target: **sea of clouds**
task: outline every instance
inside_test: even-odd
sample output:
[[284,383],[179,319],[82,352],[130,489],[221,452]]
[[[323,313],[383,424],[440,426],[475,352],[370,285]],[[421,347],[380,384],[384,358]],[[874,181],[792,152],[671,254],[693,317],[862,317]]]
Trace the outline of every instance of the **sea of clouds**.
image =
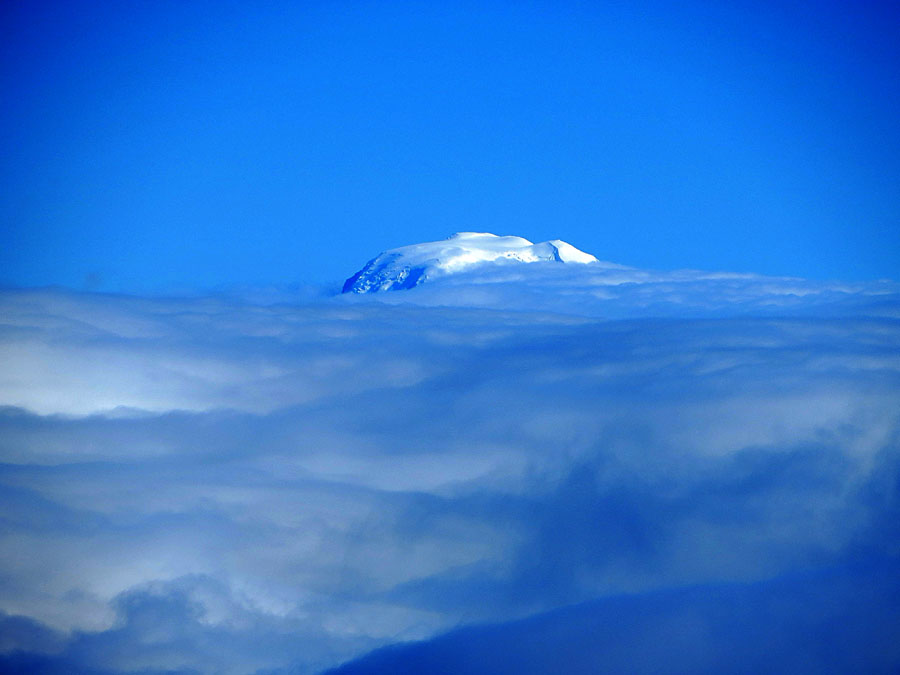
[[9,672],[87,672],[314,673],[346,663],[341,672],[644,672],[731,671],[894,672],[900,667],[900,375],[900,288],[893,282],[836,283],[697,272],[654,273],[611,266],[581,268],[538,263],[472,271],[409,291],[369,296],[262,290],[173,297],[140,297],[44,289],[0,290],[0,667]]

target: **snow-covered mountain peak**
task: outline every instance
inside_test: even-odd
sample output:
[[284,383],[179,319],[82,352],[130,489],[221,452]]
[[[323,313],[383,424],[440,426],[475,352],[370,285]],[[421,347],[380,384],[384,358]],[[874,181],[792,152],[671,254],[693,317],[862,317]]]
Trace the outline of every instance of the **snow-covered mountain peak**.
[[491,233],[459,232],[445,240],[411,245],[385,251],[371,260],[358,272],[344,282],[343,292],[364,293],[388,290],[409,289],[431,279],[455,273],[475,264],[492,262],[499,263],[511,261],[526,263],[539,261],[582,264],[597,262],[596,258],[561,240],[552,240],[535,244],[524,238],[516,236],[499,236]]

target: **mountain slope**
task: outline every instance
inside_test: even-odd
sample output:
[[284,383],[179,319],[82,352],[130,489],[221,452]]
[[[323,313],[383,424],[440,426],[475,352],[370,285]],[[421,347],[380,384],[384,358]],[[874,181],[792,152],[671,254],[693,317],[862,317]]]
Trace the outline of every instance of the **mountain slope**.
[[372,259],[358,272],[344,282],[342,293],[367,293],[379,291],[409,289],[431,279],[456,273],[475,264],[491,262],[499,263],[516,262],[530,263],[539,261],[584,264],[597,262],[596,258],[561,240],[552,240],[535,244],[526,239],[515,236],[499,236],[488,233],[460,232],[443,241],[422,243],[389,250]]

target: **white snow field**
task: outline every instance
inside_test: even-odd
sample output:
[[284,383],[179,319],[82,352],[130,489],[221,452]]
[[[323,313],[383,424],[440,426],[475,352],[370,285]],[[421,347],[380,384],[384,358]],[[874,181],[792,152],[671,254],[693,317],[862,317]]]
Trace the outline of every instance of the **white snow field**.
[[516,236],[499,236],[491,233],[459,232],[445,240],[411,245],[385,251],[370,261],[344,284],[343,292],[364,293],[379,291],[409,289],[431,279],[456,273],[479,263],[492,262],[510,262],[531,263],[540,261],[583,264],[600,262],[592,255],[584,252],[562,240],[552,240],[535,244],[524,238]]

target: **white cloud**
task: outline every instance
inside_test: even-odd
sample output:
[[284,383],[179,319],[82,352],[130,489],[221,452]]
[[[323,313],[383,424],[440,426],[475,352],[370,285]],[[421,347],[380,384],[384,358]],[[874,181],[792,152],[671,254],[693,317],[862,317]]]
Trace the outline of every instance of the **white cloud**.
[[6,291],[0,294],[0,406],[0,478],[4,492],[0,546],[0,610],[15,616],[16,647],[86,667],[116,670],[193,668],[234,673],[288,666],[311,672],[394,640],[421,638],[466,621],[497,621],[611,594],[721,581],[754,581],[840,562],[861,546],[896,556],[896,532],[889,527],[900,464],[900,335],[894,294],[873,303],[873,285],[836,289],[806,282],[684,273],[639,283],[616,276],[606,299],[586,299],[565,276],[551,279],[567,296],[486,280],[459,297],[453,284],[381,297],[262,303],[235,297],[150,299],[43,291]]

